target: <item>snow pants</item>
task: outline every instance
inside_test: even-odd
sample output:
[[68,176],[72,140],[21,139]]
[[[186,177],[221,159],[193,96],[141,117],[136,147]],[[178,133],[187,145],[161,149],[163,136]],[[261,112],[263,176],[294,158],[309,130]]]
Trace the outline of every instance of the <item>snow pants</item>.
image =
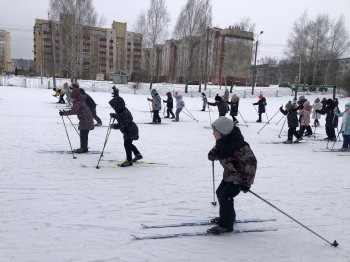
[[240,186],[232,183],[233,182],[226,182],[222,180],[216,191],[217,196],[220,207],[219,208],[219,212],[220,220],[219,225],[230,230],[233,230],[233,224],[235,220],[236,214],[234,208],[234,197],[238,195],[240,192]]
[[293,135],[298,139],[302,136],[296,131],[296,127],[289,127],[288,132],[288,139],[289,141],[293,141]]
[[88,138],[89,130],[80,130],[80,148],[84,149],[88,149]]
[[134,155],[139,154],[140,154],[139,150],[137,149],[135,145],[131,144],[133,143],[133,140],[124,140],[124,146],[126,153],[126,157],[129,162],[133,161],[132,160],[132,153],[134,153]]
[[159,110],[153,110],[153,123],[161,123],[161,119],[159,115]]

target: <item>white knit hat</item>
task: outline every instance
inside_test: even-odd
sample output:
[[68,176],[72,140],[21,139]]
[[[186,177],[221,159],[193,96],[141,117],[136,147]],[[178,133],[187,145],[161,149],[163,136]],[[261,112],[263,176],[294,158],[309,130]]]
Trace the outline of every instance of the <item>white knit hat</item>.
[[217,130],[217,131],[223,135],[227,135],[231,133],[233,129],[234,125],[233,121],[226,117],[222,116],[216,120],[212,123],[212,127]]

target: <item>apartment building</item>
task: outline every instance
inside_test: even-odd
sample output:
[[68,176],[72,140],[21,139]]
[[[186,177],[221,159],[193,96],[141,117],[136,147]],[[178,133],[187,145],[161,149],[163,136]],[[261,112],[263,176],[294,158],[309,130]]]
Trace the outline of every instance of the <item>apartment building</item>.
[[50,76],[54,74],[59,77],[66,77],[88,79],[96,79],[96,76],[102,74],[106,80],[112,79],[113,74],[122,70],[130,76],[136,71],[140,70],[142,35],[132,32],[127,32],[127,24],[113,21],[111,28],[105,28],[89,26],[78,26],[72,27],[70,24],[70,15],[61,15],[60,21],[52,21],[37,19],[34,28],[34,52],[35,70],[37,75]]
[[[191,80],[200,80],[204,81],[205,77],[206,63],[206,49],[208,49],[208,71],[207,81],[219,84],[225,84],[233,78],[248,81],[251,74],[251,64],[254,38],[252,32],[241,31],[240,29],[230,27],[225,29],[217,28],[210,28],[202,36],[196,37],[190,37],[177,40],[168,40],[162,45],[156,46],[156,58],[154,64],[154,82],[184,83]],[[150,60],[151,50],[147,49],[143,49],[141,70],[147,73],[150,69]]]
[[12,72],[11,54],[10,37],[10,33],[0,29],[0,73],[5,72]]

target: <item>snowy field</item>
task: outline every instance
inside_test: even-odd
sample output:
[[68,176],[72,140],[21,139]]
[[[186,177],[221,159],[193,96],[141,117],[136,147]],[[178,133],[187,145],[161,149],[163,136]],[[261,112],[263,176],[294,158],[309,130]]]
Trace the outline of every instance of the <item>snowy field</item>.
[[[122,135],[118,130],[112,130],[99,169],[95,169],[100,155],[96,154],[77,155],[75,160],[71,154],[41,153],[46,150],[70,150],[62,119],[57,113],[63,106],[57,105],[52,90],[0,86],[0,135],[1,141],[0,160],[0,258],[1,262],[54,261],[106,261],[261,261],[268,262],[295,261],[350,261],[350,184],[349,180],[350,155],[340,155],[335,152],[314,152],[313,149],[325,149],[328,143],[317,140],[325,137],[324,116],[321,120],[321,128],[316,129],[316,140],[311,138],[302,143],[289,145],[270,143],[286,140],[287,126],[282,133],[282,138],[278,137],[283,121],[276,125],[283,115],[279,112],[268,126],[257,134],[265,123],[255,123],[257,116],[252,104],[257,98],[241,98],[240,111],[249,126],[240,126],[246,141],[250,144],[258,159],[258,169],[252,190],[313,230],[330,242],[337,240],[340,246],[335,248],[303,228],[250,193],[238,195],[234,201],[238,219],[261,218],[276,218],[274,222],[236,224],[235,229],[262,228],[278,228],[275,232],[228,234],[220,236],[202,236],[155,240],[133,240],[132,233],[139,236],[183,232],[196,232],[205,230],[210,226],[154,229],[143,229],[140,223],[155,224],[200,221],[217,216],[219,207],[212,205],[213,195],[211,162],[207,160],[207,153],[215,143],[210,126],[209,112],[200,112],[202,102],[200,97],[184,97],[186,107],[200,122],[194,121],[182,113],[178,124],[164,118],[161,125],[143,124],[152,121],[146,95],[121,94],[139,127],[140,139],[135,143],[146,161],[160,163],[156,165],[138,164],[128,168],[120,168],[105,160],[125,160]],[[108,102],[112,96],[107,92],[88,92],[98,104],[97,111],[104,124],[108,125],[110,109]],[[108,127],[99,127],[89,133],[89,150],[102,150]],[[267,113],[271,118],[292,96],[267,97]],[[79,139],[73,127],[65,116],[69,136],[74,148],[79,147]],[[222,177],[222,167],[215,163],[215,182],[217,187]],[[350,98],[340,98],[341,111]],[[213,122],[218,114],[214,108],[210,116]],[[308,99],[313,103],[316,95],[309,95]],[[70,116],[73,122],[78,123],[76,116]],[[334,148],[341,148],[341,143],[337,142]]]

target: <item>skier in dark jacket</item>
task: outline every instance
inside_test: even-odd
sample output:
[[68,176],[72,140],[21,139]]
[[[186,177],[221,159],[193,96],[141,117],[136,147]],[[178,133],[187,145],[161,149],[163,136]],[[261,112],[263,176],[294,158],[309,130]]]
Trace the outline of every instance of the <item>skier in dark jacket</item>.
[[201,112],[202,111],[205,111],[205,109],[207,106],[208,101],[207,100],[206,94],[203,92],[201,94],[203,103],[202,108]]
[[231,98],[231,102],[227,101],[226,103],[230,105],[230,114],[235,125],[236,124],[240,122],[236,119],[236,117],[238,114],[239,100],[241,99],[235,94],[233,94]]
[[255,122],[262,122],[261,115],[266,112],[265,106],[267,105],[266,100],[266,99],[261,93],[259,96],[259,101],[255,103],[252,104],[254,105],[258,105],[258,109],[259,119]]
[[163,117],[165,118],[169,118],[171,113],[171,118],[169,119],[174,119],[175,117],[174,113],[173,112],[173,100],[171,92],[167,92],[166,94],[167,96],[167,100],[163,100],[164,103],[166,103],[167,109],[167,116]]
[[73,106],[71,110],[67,111],[61,111],[59,112],[60,116],[67,115],[65,116],[72,115],[77,115],[79,120],[79,124],[78,128],[80,131],[80,148],[75,150],[75,153],[87,153],[88,151],[88,139],[89,131],[94,129],[93,119],[91,111],[87,105],[85,101],[85,95],[81,94],[79,90],[80,89],[74,88],[71,93],[71,97],[73,101]]
[[[129,110],[125,107],[125,103],[122,97],[117,96],[108,102],[115,111],[115,113],[110,113],[111,118],[117,119],[117,124],[111,124],[110,128],[119,129],[123,135],[124,142],[124,146],[126,153],[126,161],[119,166],[123,167],[132,166],[134,161],[135,162],[143,158],[139,151],[133,143],[133,140],[138,140],[139,134],[138,128],[135,122],[133,122],[133,118]],[[132,160],[132,152],[136,156]]]
[[337,106],[337,102],[335,102],[331,99],[326,100],[326,106],[321,110],[316,110],[316,114],[317,113],[324,115],[326,114],[326,121],[325,128],[327,137],[324,140],[336,141],[335,127],[336,129],[338,125],[338,116],[334,113],[339,113],[339,110]]
[[102,121],[101,120],[97,115],[96,110],[96,106],[97,106],[94,100],[87,94],[86,94],[84,89],[83,88],[79,88],[79,91],[86,96],[86,100],[85,101],[87,105],[90,109],[92,113],[93,118],[98,122],[94,125],[96,126],[100,126],[102,125]]
[[225,116],[228,110],[227,111],[227,106],[225,101],[217,94],[215,97],[215,102],[211,103],[212,102],[208,102],[208,105],[211,106],[217,106],[218,108],[219,113],[219,117],[221,116]]
[[244,193],[248,192],[254,181],[257,165],[257,161],[255,156],[248,143],[244,141],[244,139],[238,127],[234,125],[233,121],[225,117],[220,117],[212,123],[213,133],[216,143],[212,150],[208,154],[208,159],[212,161],[218,160],[224,169],[223,174],[223,178],[216,191],[220,207],[219,212],[219,217],[212,220],[212,222],[219,224],[218,225],[208,230],[209,233],[215,234],[219,234],[233,231],[233,225],[236,215],[234,208],[234,197],[238,195],[242,190]]
[[288,130],[288,139],[283,143],[288,144],[294,143],[293,142],[293,135],[297,138],[295,142],[298,142],[302,140],[302,136],[300,134],[296,129],[299,125],[298,117],[297,113],[298,107],[295,103],[291,103],[289,100],[285,107],[285,109],[284,111],[282,105],[280,108],[280,112],[285,115],[287,115],[287,120],[289,129]]

